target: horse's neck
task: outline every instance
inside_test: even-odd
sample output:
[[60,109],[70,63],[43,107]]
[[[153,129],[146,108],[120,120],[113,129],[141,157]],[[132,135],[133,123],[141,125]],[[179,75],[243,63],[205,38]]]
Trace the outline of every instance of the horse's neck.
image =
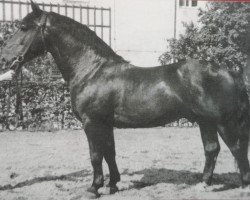
[[57,33],[50,36],[49,40],[50,48],[50,52],[54,58],[57,65],[63,76],[66,81],[70,81],[77,78],[79,79],[83,79],[87,76],[99,69],[102,64],[108,61],[108,59],[103,57],[99,55],[93,50],[88,46],[76,41],[77,40],[69,35],[65,35],[64,33]]

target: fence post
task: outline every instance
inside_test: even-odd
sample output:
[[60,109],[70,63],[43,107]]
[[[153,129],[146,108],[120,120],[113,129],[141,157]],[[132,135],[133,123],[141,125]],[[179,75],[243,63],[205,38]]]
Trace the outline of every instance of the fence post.
[[[61,129],[64,129],[65,119],[64,120],[65,117],[64,112],[65,110],[62,111],[61,125]],[[64,105],[65,97],[65,93],[64,89],[65,91],[64,83],[61,84],[63,84],[62,89],[62,105]]]
[[8,90],[7,95],[8,93],[7,100],[7,104],[6,115],[5,119],[6,119],[5,123],[6,129],[10,130],[10,126],[9,128],[10,123],[9,118],[11,107],[11,82],[9,82],[8,86]]
[[17,76],[15,81],[16,83],[16,109],[15,107],[16,121],[15,128],[19,128],[17,127],[21,124],[19,123],[20,121],[23,126],[23,121],[22,104],[22,100],[21,91],[20,91],[22,88],[22,72],[20,71],[21,75],[20,79],[21,77],[20,86],[19,83],[19,79]]

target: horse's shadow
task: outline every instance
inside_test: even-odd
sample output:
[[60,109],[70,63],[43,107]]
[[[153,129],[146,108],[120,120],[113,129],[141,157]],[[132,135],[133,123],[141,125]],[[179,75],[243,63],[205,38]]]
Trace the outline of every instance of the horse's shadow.
[[[160,169],[153,168],[149,169],[146,169],[132,173],[129,173],[125,170],[122,174],[131,176],[135,174],[139,174],[144,176],[138,181],[133,181],[132,180],[133,184],[132,188],[140,189],[147,186],[155,185],[159,183],[170,183],[178,185],[185,184],[191,186],[193,186],[197,184],[202,182],[202,178],[203,174],[201,173],[194,172],[183,170],[173,170],[162,168]],[[219,185],[221,185],[221,187],[213,189],[213,191],[223,191],[225,190],[237,188],[241,186],[240,178],[238,173],[225,173],[221,174],[214,174],[212,184]]]
[[[129,174],[128,170],[124,170],[120,175],[126,175],[131,176],[136,175],[143,175],[141,179],[137,181],[132,181],[133,185],[129,188],[141,189],[147,186],[155,185],[159,183],[170,183],[178,185],[184,184],[192,186],[202,182],[202,173],[198,173],[189,171],[181,170],[172,170],[163,168],[159,169],[153,168],[146,169],[130,173]],[[7,184],[7,185],[0,186],[0,191],[14,189],[32,185],[38,183],[52,181],[60,180],[71,181],[76,181],[83,178],[88,176],[92,176],[92,172],[85,170],[81,170],[83,171],[79,171],[63,175],[57,176],[52,176],[36,177],[32,179],[17,183],[16,185]],[[214,174],[213,184],[219,184],[223,186],[212,191],[221,191],[235,188],[240,187],[240,183],[239,174],[235,173],[225,173],[221,174]],[[105,177],[108,178],[108,176]]]
[[71,181],[76,181],[80,179],[78,178],[82,178],[88,176],[92,174],[90,171],[84,170],[80,170],[82,171],[79,171],[63,175],[56,176],[52,176],[36,177],[32,179],[20,182],[14,185],[9,184],[1,186],[0,184],[0,191],[7,190],[8,190],[25,187],[25,186],[29,186],[38,183],[52,181],[60,180]]

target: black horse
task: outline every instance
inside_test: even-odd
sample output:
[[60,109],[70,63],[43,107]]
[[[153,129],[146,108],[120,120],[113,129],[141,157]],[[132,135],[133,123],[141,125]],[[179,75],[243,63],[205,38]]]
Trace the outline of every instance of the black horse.
[[237,161],[240,170],[242,185],[250,184],[250,171],[248,157],[249,119],[249,104],[245,86],[241,75],[221,69],[214,65],[193,60],[186,61],[159,67],[143,68],[137,67],[129,63],[117,54],[92,31],[88,27],[56,13],[41,11],[37,5],[32,2],[32,12],[23,19],[20,30],[8,41],[2,52],[2,58],[14,69],[28,61],[42,54],[46,51],[50,52],[54,58],[57,65],[70,89],[72,106],[75,116],[82,122],[89,143],[90,155],[94,173],[93,183],[88,191],[98,194],[97,190],[104,185],[102,163],[104,157],[108,165],[110,173],[110,180],[109,184],[111,193],[117,191],[116,183],[120,181],[120,177],[115,158],[115,147],[113,131],[113,127],[124,128],[153,127],[162,125],[184,117],[193,122],[195,121],[199,124],[206,160],[203,179],[206,184],[211,184],[212,176],[220,146],[218,140],[218,132],[228,146]]

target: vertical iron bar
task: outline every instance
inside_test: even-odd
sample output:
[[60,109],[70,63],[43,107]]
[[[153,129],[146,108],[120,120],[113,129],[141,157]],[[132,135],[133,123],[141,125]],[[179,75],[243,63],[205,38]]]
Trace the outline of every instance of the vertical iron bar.
[[50,2],[50,12],[52,12],[52,4]]
[[45,4],[46,3],[42,2],[42,8],[45,12]]
[[174,9],[174,39],[176,39],[176,29],[177,15],[177,0],[175,0],[174,4],[175,2]]
[[57,6],[58,14],[60,14],[60,4],[58,2]]
[[27,0],[26,4],[27,14],[29,13],[29,2]]
[[[176,34],[177,30],[177,0],[175,0],[174,4],[175,3],[174,7],[175,5],[174,10],[174,39],[176,39],[177,32]],[[173,59],[174,64],[176,61],[176,56],[174,52]]]
[[11,0],[11,21],[15,20],[14,19],[14,15],[13,6],[13,0]]
[[73,4],[72,8],[72,12],[73,18],[75,21],[75,6]]
[[96,7],[94,7],[94,30],[96,33]]
[[109,8],[109,45],[111,46],[112,45],[111,36],[111,8]]
[[80,23],[82,23],[82,5],[80,5]]
[[3,21],[5,21],[5,13],[6,15],[5,10],[5,1],[3,1],[2,4],[3,8],[2,6],[3,12]]
[[65,5],[65,16],[67,16],[67,12],[68,8],[67,10],[68,7],[66,3]]
[[89,28],[89,7],[87,7],[87,25]]
[[19,1],[19,20],[23,19],[22,18],[22,5],[20,0]]
[[103,8],[101,8],[101,39],[103,39]]

